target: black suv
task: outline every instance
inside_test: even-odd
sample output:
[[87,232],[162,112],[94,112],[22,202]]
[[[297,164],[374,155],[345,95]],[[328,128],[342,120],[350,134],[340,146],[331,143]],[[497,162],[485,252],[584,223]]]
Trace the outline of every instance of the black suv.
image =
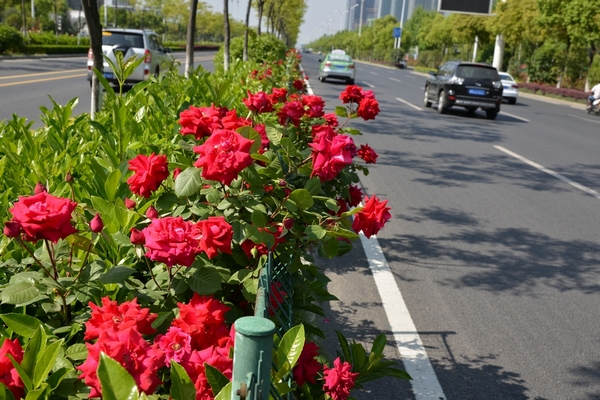
[[486,64],[457,61],[448,61],[436,72],[431,72],[425,84],[424,99],[424,107],[431,107],[432,102],[436,102],[438,113],[444,113],[453,106],[460,106],[466,108],[471,115],[479,108],[485,110],[488,119],[495,119],[499,111],[502,100],[503,87],[497,69]]

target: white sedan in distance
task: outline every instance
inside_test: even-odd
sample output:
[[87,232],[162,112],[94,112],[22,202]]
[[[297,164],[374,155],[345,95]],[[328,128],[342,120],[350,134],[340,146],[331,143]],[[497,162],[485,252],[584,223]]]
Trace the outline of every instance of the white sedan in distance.
[[511,75],[505,72],[499,72],[499,76],[500,76],[503,87],[503,99],[507,100],[509,104],[513,104],[514,105],[517,101],[518,96],[519,92],[519,87],[517,83]]

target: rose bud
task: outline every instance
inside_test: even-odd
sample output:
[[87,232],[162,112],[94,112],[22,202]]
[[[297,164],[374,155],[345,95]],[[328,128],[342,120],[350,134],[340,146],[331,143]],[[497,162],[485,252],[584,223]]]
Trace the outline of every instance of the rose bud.
[[288,184],[287,183],[285,180],[281,179],[279,181],[279,185],[280,187],[284,187]]
[[181,168],[175,168],[173,171],[173,179],[176,180],[179,175],[182,171]]
[[65,182],[67,182],[69,184],[73,183],[74,179],[74,178],[70,171],[66,173],[65,178]]
[[135,228],[132,228],[130,232],[130,239],[132,244],[137,245],[143,245],[145,242],[145,237],[143,233],[139,230]]
[[158,212],[154,206],[150,206],[147,210],[145,215],[146,215],[147,218],[151,220],[154,219],[158,218],[159,216]]
[[7,221],[5,224],[3,232],[6,237],[13,238],[19,236],[21,232],[21,228],[19,224],[17,222],[13,221]]
[[286,229],[289,230],[293,227],[294,223],[294,219],[292,218],[287,218],[283,220],[283,224]]
[[127,197],[126,197],[124,201],[125,206],[129,209],[132,209],[136,207],[137,205],[137,203],[133,200]]
[[45,186],[40,182],[38,182],[35,187],[34,190],[34,194],[38,194],[42,192],[47,192],[47,190]]
[[100,214],[96,214],[90,222],[90,228],[92,232],[97,233],[101,232],[104,227],[103,221],[102,220],[100,216]]
[[135,201],[130,199],[131,198],[125,198],[124,203],[127,209],[131,209],[135,207],[136,206],[136,202]]

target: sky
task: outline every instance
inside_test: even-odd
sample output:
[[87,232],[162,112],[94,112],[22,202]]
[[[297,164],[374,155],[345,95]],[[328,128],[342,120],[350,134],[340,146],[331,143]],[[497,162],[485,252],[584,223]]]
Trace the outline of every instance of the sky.
[[[326,34],[332,34],[345,28],[345,20],[347,17],[347,12],[346,8],[347,0],[305,0],[308,7],[305,14],[303,24],[301,25],[297,45],[301,45],[317,39]],[[235,19],[243,21],[245,18],[245,13],[248,2],[245,0],[231,0],[229,7],[229,13]],[[202,0],[212,5],[222,4],[222,1],[210,0]],[[254,25],[251,20],[250,25]]]

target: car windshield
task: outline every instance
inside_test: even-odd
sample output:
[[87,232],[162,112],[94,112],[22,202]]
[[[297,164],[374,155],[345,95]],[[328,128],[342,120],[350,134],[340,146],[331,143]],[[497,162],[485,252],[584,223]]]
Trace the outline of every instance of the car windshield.
[[506,74],[504,74],[500,73],[499,75],[501,79],[501,80],[514,81],[514,80],[510,75]]
[[500,80],[497,72],[495,69],[477,66],[459,66],[457,70],[457,76],[462,78],[485,79],[496,80]]
[[329,57],[328,61],[344,62],[351,63],[352,61],[351,57],[346,55],[331,54]]
[[129,33],[109,32],[103,32],[102,37],[102,45],[116,45],[140,48],[144,48],[144,44],[142,35]]

